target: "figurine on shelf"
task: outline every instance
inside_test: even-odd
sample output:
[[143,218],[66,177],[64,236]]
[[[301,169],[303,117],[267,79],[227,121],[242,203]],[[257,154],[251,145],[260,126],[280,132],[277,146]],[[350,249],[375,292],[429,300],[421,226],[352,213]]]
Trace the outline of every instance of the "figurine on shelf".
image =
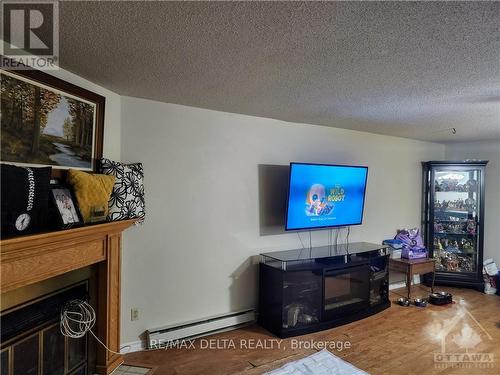
[[459,262],[457,257],[456,254],[449,254],[443,259],[444,261],[444,266],[447,271],[457,271],[459,267]]
[[472,192],[477,190],[478,182],[478,181],[474,179],[470,179],[466,184],[467,185],[468,191]]
[[442,258],[440,257],[434,257],[436,264],[436,270],[440,270],[441,271],[445,270],[445,268],[442,263]]
[[437,237],[436,239],[435,237],[434,241],[434,245],[435,251],[436,249],[438,253],[442,253],[443,251],[443,246]]
[[473,243],[469,240],[467,240],[463,238],[461,242],[461,246],[463,250],[463,252],[468,253],[474,253],[474,248],[475,250]]
[[465,201],[461,198],[452,201],[442,200],[444,201],[436,200],[435,203],[435,208],[445,210],[447,209],[463,211],[472,211],[476,209],[476,201],[471,198],[467,198]]
[[447,202],[448,201],[444,200],[442,202],[439,200],[438,199],[435,203],[435,208],[438,209],[446,209],[447,207]]
[[444,179],[440,181],[436,179],[434,184],[436,192],[469,192],[476,191],[478,185],[477,181],[473,179],[469,180],[465,183],[459,184],[458,180],[453,178],[448,179]]
[[434,238],[434,257],[436,260],[436,264],[438,268],[441,267],[442,267],[442,258],[446,257],[445,256],[443,249],[443,247],[439,239],[438,238]]
[[475,235],[476,233],[476,222],[473,220],[468,220],[466,229],[468,234]]
[[464,232],[463,227],[464,227],[462,222],[458,222],[450,225],[451,229],[451,232],[457,234],[463,234]]
[[473,262],[471,258],[466,256],[459,256],[458,259],[459,265],[458,265],[461,271],[464,272],[472,272],[473,270]]
[[443,180],[444,190],[445,191],[455,191],[458,184],[458,181],[454,179],[445,179],[447,180]]
[[472,211],[476,209],[476,202],[475,200],[471,198],[467,198],[464,203],[466,204],[464,205],[467,210]]
[[434,231],[437,233],[441,233],[445,231],[443,224],[442,224],[438,222],[437,221],[434,225]]
[[449,240],[446,238],[442,238],[440,242],[443,249],[446,249],[444,248],[448,247]]
[[448,208],[457,209],[461,209],[463,206],[463,201],[462,199],[458,199],[454,201],[451,201],[447,202],[447,206]]
[[446,252],[455,253],[459,252],[458,242],[455,240],[451,240],[453,241],[450,241],[448,246],[445,249]]

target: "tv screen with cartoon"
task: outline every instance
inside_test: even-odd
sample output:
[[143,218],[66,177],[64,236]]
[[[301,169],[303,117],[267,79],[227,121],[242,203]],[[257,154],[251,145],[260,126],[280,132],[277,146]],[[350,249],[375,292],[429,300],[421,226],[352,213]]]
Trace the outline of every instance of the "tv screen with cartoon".
[[362,223],[366,184],[368,171],[367,167],[312,164],[298,163],[290,163],[290,170],[288,200],[285,230],[313,229],[340,226],[358,225]]

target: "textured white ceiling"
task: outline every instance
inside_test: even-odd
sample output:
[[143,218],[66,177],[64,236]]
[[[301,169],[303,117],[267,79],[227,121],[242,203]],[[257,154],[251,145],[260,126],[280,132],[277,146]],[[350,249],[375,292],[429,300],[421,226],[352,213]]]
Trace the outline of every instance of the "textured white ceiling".
[[297,122],[338,127],[425,140],[446,142],[500,138],[500,2],[132,2],[60,2],[60,44],[61,66],[120,94],[186,105]]

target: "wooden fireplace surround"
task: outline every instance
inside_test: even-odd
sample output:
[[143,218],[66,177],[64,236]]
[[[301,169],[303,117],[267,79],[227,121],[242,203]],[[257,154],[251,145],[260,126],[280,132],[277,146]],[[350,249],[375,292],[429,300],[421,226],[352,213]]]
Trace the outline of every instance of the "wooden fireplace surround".
[[[120,295],[121,273],[121,235],[124,230],[133,224],[135,220],[124,220],[60,231],[23,236],[0,241],[0,251],[1,275],[0,292],[3,293],[66,273],[93,264],[97,264],[97,311],[96,334],[107,347],[116,352],[120,352]],[[96,351],[96,370],[98,374],[108,375],[123,362],[123,356],[109,352],[105,348],[98,344]]]

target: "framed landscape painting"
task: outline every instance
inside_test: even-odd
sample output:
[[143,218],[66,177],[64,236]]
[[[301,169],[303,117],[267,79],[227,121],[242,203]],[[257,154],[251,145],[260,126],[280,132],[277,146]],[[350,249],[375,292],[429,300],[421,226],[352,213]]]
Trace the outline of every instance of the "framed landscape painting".
[[67,169],[71,168],[91,171],[96,169],[96,160],[102,157],[103,126],[105,98],[99,95],[39,71],[31,70],[8,71],[0,69],[1,99],[0,125],[1,135],[1,161],[23,166],[51,166],[57,169]]

